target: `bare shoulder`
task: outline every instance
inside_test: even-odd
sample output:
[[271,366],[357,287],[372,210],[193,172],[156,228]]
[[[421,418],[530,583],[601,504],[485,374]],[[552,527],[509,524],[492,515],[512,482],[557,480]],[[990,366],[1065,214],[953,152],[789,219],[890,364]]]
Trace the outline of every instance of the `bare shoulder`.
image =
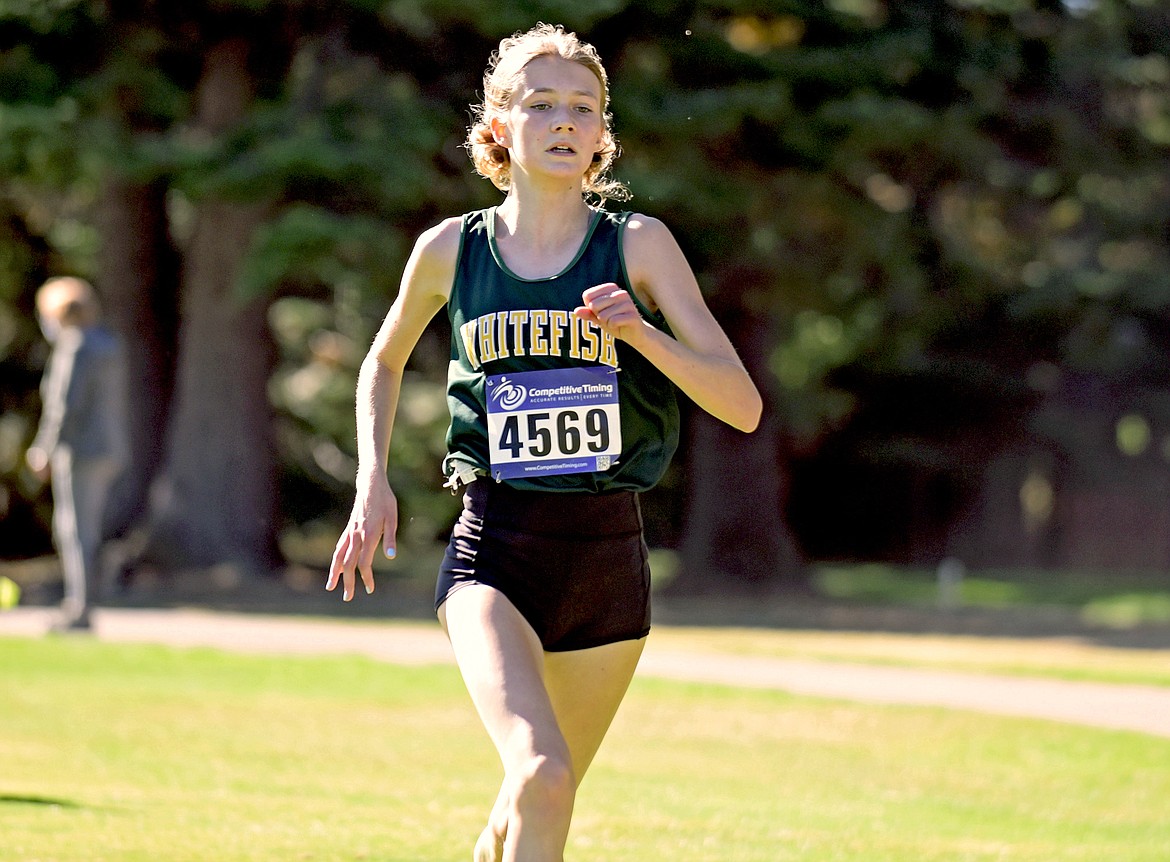
[[416,243],[416,248],[426,250],[430,253],[457,252],[461,235],[461,218],[457,216],[448,218],[425,230],[419,237]]
[[457,217],[448,218],[424,231],[415,242],[414,254],[420,261],[433,266],[446,264],[453,267],[457,259],[461,241],[462,232],[461,219]]
[[623,244],[623,252],[630,279],[639,295],[651,308],[660,307],[669,314],[668,307],[672,305],[672,298],[686,297],[693,298],[698,296],[698,287],[691,269],[675,237],[663,221],[640,213],[634,213],[628,218],[626,234]]
[[628,218],[626,223],[627,237],[627,248],[631,247],[640,252],[644,253],[663,243],[676,245],[674,238],[669,229],[664,222],[657,218],[640,213],[634,211]]
[[417,239],[407,267],[407,280],[410,285],[422,288],[425,293],[445,297],[449,295],[453,282],[462,238],[461,219],[453,216],[424,231]]
[[677,241],[667,225],[661,219],[634,212],[627,220],[623,249],[628,268],[635,279],[651,279],[665,267],[673,269],[687,264]]

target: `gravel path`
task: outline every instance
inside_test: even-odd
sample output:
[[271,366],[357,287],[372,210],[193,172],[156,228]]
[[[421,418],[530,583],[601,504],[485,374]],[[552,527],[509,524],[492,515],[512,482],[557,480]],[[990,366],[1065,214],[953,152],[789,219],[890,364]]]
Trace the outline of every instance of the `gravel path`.
[[[1170,688],[1142,685],[1124,685],[807,660],[723,655],[709,652],[685,652],[658,646],[651,636],[638,672],[645,676],[781,690],[797,694],[874,703],[943,707],[1002,715],[1038,718],[1170,737]],[[95,632],[102,641],[160,643],[186,647],[201,646],[268,654],[354,654],[399,664],[451,663],[448,642],[436,624],[403,622],[347,622],[189,610],[112,609],[98,611]],[[42,608],[19,608],[0,614],[0,636],[42,637],[52,620],[52,611]]]

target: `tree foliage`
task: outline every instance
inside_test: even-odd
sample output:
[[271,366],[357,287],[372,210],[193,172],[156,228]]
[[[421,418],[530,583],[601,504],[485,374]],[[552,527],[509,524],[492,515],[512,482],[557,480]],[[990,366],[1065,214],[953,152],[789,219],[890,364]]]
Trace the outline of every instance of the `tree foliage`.
[[[414,235],[442,217],[494,202],[498,193],[473,175],[460,145],[487,56],[502,36],[541,20],[561,21],[598,45],[611,73],[616,128],[624,150],[616,171],[635,191],[634,207],[665,219],[684,244],[709,301],[769,396],[767,427],[749,439],[691,418],[684,455],[646,506],[652,539],[684,548],[683,586],[693,589],[800,579],[804,556],[856,555],[926,559],[941,552],[983,486],[996,454],[1036,434],[1045,399],[1092,384],[1126,392],[1156,388],[1167,357],[1170,100],[1170,12],[1140,0],[854,0],[757,2],[665,0],[472,4],[442,0],[148,2],[59,0],[0,6],[0,359],[6,372],[0,454],[8,503],[5,536],[44,519],[45,496],[20,478],[19,449],[30,435],[41,350],[30,317],[32,291],[49,274],[67,270],[95,278],[113,316],[143,342],[138,368],[154,370],[137,424],[144,454],[122,508],[126,521],[152,523],[151,483],[182,501],[223,460],[195,460],[192,478],[175,483],[189,450],[217,438],[199,423],[233,423],[232,398],[266,402],[235,441],[237,465],[275,445],[271,477],[255,476],[256,495],[271,493],[278,517],[255,531],[339,520],[347,509],[354,464],[352,386],[357,364],[391,298]],[[421,536],[441,530],[451,506],[437,491],[446,333],[439,319],[415,356],[395,446],[395,482]],[[182,347],[200,317],[244,346],[212,376],[218,355]],[[217,52],[238,47],[237,103],[207,102]],[[264,368],[218,410],[197,408],[239,383],[232,364]],[[200,268],[193,251],[224,265]],[[211,391],[182,383],[197,373]],[[274,338],[271,374],[263,341]],[[234,242],[239,255],[215,257]]]

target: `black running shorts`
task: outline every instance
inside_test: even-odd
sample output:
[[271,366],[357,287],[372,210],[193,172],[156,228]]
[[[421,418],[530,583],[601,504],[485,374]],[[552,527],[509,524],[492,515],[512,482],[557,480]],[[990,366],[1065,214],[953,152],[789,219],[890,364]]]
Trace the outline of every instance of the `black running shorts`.
[[469,584],[485,584],[502,592],[533,627],[547,652],[576,650],[645,637],[650,629],[650,573],[638,498],[635,492],[587,493],[556,493],[514,489],[482,477],[465,488],[464,509],[454,528],[437,581],[436,610],[452,593]]

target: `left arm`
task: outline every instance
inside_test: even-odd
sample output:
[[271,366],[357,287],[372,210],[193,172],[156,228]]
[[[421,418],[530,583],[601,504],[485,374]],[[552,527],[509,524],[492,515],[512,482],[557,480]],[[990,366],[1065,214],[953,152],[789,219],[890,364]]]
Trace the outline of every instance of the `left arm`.
[[643,354],[702,409],[738,429],[749,433],[758,426],[762,411],[762,399],[728,338],[704,302],[697,281],[674,237],[661,221],[637,214],[631,216],[625,232],[624,253],[631,286],[647,305],[662,312],[676,338],[672,338],[644,320],[628,293],[612,284],[594,286],[583,294],[583,306],[575,312],[626,342]]

